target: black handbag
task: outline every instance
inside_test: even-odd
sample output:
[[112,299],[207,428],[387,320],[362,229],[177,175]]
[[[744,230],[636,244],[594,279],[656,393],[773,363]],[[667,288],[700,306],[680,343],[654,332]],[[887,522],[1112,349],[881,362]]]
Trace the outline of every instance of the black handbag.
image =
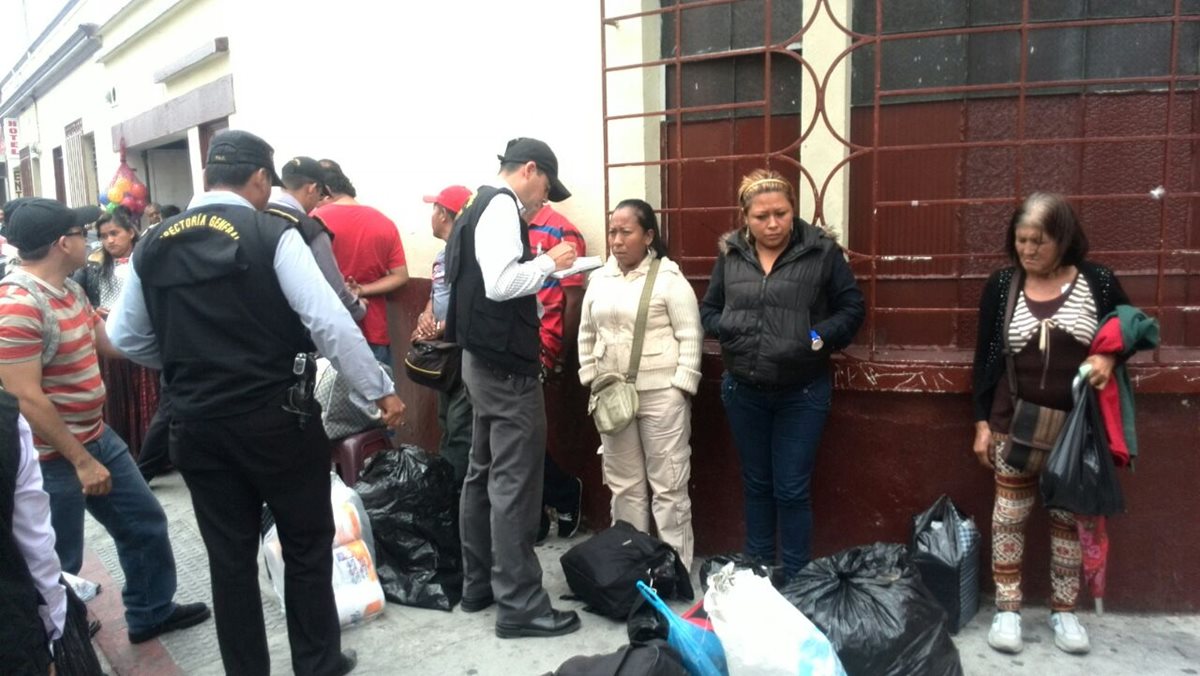
[[460,381],[461,357],[461,347],[456,343],[434,340],[419,340],[412,343],[404,359],[405,369],[410,381],[444,392],[448,392],[454,389]]

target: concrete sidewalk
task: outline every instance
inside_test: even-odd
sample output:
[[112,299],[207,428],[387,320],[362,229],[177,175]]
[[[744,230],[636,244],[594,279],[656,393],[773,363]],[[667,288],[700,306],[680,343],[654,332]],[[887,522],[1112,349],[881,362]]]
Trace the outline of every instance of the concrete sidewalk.
[[[359,652],[358,675],[424,675],[519,676],[545,674],[573,655],[612,652],[627,642],[625,625],[581,611],[584,626],[579,632],[560,638],[501,640],[494,635],[495,608],[475,614],[424,610],[389,604],[382,617],[343,633],[343,646]],[[1059,675],[1102,676],[1200,673],[1200,616],[1127,615],[1110,612],[1100,618],[1084,612],[1080,617],[1092,636],[1093,653],[1083,657],[1065,655],[1055,648],[1045,608],[1028,608],[1024,614],[1025,651],[1017,656],[1000,655],[985,644],[992,613],[983,610],[955,639],[967,675],[1055,673]],[[88,558],[82,575],[105,583],[103,591],[88,607],[105,622],[95,641],[113,673],[122,676],[176,674],[223,675],[213,621],[137,646],[128,645],[120,603],[121,574],[112,541],[90,516],[87,525]],[[175,474],[154,480],[153,489],[167,512],[179,575],[178,601],[211,601],[207,558],[195,523],[187,490],[179,476]],[[261,590],[271,649],[273,674],[291,674],[285,620],[277,599],[260,564]],[[544,583],[553,598],[569,593],[558,559],[578,538],[569,542],[553,537],[538,550],[544,571]],[[578,602],[556,600],[556,607],[579,609]],[[691,604],[671,603],[680,612]]]

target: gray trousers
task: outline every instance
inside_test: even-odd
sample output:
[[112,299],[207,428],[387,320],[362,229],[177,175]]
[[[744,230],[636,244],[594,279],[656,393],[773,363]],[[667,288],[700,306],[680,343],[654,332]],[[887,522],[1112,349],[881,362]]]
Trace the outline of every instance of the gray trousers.
[[464,350],[461,373],[474,409],[473,437],[470,461],[461,497],[460,527],[464,562],[464,597],[479,599],[493,593],[498,607],[497,622],[521,623],[548,613],[551,607],[549,597],[542,586],[542,569],[533,548],[540,519],[546,428],[543,393],[539,378],[502,372]]

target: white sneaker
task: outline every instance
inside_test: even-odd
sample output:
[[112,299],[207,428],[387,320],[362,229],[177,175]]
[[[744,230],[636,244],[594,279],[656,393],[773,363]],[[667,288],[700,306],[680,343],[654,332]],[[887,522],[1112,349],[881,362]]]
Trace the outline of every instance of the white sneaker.
[[1050,615],[1050,624],[1055,634],[1055,644],[1062,651],[1072,654],[1087,654],[1090,650],[1090,642],[1086,630],[1080,623],[1075,613],[1071,612],[1057,612]]
[[1013,654],[1019,653],[1023,648],[1020,613],[1015,612],[1001,611],[996,613],[988,637],[988,644],[994,649],[1001,652]]

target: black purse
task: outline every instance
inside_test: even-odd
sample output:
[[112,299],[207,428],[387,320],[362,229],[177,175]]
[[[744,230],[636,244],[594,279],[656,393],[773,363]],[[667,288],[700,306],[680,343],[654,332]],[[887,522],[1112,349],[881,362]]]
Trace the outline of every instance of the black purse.
[[461,347],[456,343],[434,340],[419,340],[413,342],[405,356],[404,364],[407,375],[412,382],[444,392],[452,391],[460,383],[461,355]]

